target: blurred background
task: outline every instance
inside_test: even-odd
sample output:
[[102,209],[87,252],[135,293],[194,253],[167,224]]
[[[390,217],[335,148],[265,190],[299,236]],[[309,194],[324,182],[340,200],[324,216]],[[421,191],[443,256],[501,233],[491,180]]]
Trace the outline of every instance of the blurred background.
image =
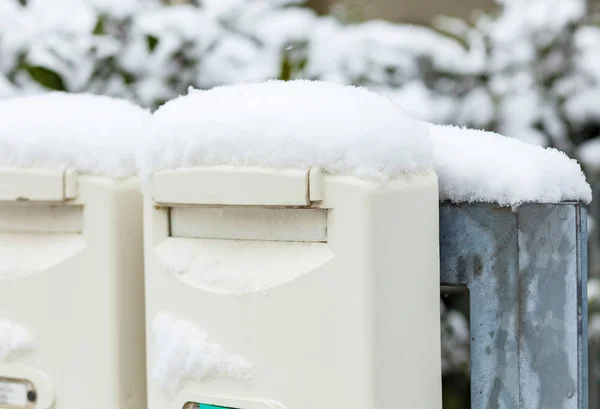
[[[600,137],[600,27],[599,23],[600,1],[570,0],[157,0],[0,0],[0,98],[57,90],[98,93],[127,98],[153,110],[192,87],[205,89],[220,85],[269,79],[318,79],[367,87],[387,96],[420,119],[491,130],[532,143],[559,149],[580,161],[591,184],[595,187],[595,199],[590,208],[590,400],[592,409],[600,409],[600,281],[600,231],[593,226],[600,217]],[[469,356],[468,299],[464,292],[447,290],[442,295],[444,409],[469,409]]]

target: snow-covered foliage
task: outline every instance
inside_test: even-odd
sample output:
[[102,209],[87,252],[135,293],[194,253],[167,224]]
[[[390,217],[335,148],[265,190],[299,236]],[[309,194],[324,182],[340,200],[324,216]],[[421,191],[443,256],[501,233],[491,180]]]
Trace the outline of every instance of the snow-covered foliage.
[[278,78],[281,73],[301,64],[303,57],[301,50],[312,27],[318,20],[313,12],[304,8],[291,8],[294,0],[204,0],[201,5],[196,3],[167,5],[158,0],[62,0],[49,2],[45,0],[0,0],[0,97],[21,93],[34,93],[48,89],[98,93],[129,98],[146,106],[155,106],[184,92],[188,87],[207,88],[222,84]]
[[596,278],[588,279],[588,286],[587,290],[588,300],[589,316],[588,331],[590,342],[597,344],[600,342],[600,279]]
[[469,365],[469,339],[470,335],[468,323],[464,315],[456,310],[448,309],[442,301],[441,304],[441,320],[442,348],[442,371],[446,373],[451,372],[467,372]]

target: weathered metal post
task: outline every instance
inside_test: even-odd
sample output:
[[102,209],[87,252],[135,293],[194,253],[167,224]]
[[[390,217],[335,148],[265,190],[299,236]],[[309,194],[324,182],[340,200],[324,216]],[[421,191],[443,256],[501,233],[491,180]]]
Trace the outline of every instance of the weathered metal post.
[[557,204],[524,204],[515,211],[492,204],[441,204],[440,212],[441,285],[467,286],[470,292],[471,314],[471,404],[473,409],[588,409],[587,314],[587,231],[585,206],[580,203],[568,202]]
[[[589,408],[597,408],[600,404],[600,346],[597,334],[591,333],[589,340]],[[594,278],[598,279],[600,276],[600,230],[595,228],[588,235],[588,246],[589,252],[588,263],[589,267],[588,271],[590,278]],[[600,184],[595,182],[592,186],[593,199],[588,208],[588,213],[593,220],[600,220]],[[590,305],[594,306],[594,302],[590,300]]]

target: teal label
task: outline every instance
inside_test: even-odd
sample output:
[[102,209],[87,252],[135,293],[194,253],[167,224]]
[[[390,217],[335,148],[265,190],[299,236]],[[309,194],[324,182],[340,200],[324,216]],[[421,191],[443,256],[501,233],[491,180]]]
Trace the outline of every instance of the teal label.
[[199,407],[199,409],[235,409],[233,408],[232,408],[220,406],[205,404],[200,404]]

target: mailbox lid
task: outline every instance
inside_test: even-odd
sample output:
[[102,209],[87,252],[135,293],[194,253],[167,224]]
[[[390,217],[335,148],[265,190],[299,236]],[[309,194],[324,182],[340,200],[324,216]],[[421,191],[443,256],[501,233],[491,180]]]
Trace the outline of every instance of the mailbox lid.
[[77,173],[69,170],[63,171],[33,168],[29,169],[21,168],[0,168],[0,201],[62,201],[75,198],[76,196]]
[[310,202],[310,169],[300,170],[285,170],[244,167],[221,166],[217,167],[182,168],[158,172],[152,178],[152,195],[155,202],[163,204],[190,204],[260,206],[307,206]]

